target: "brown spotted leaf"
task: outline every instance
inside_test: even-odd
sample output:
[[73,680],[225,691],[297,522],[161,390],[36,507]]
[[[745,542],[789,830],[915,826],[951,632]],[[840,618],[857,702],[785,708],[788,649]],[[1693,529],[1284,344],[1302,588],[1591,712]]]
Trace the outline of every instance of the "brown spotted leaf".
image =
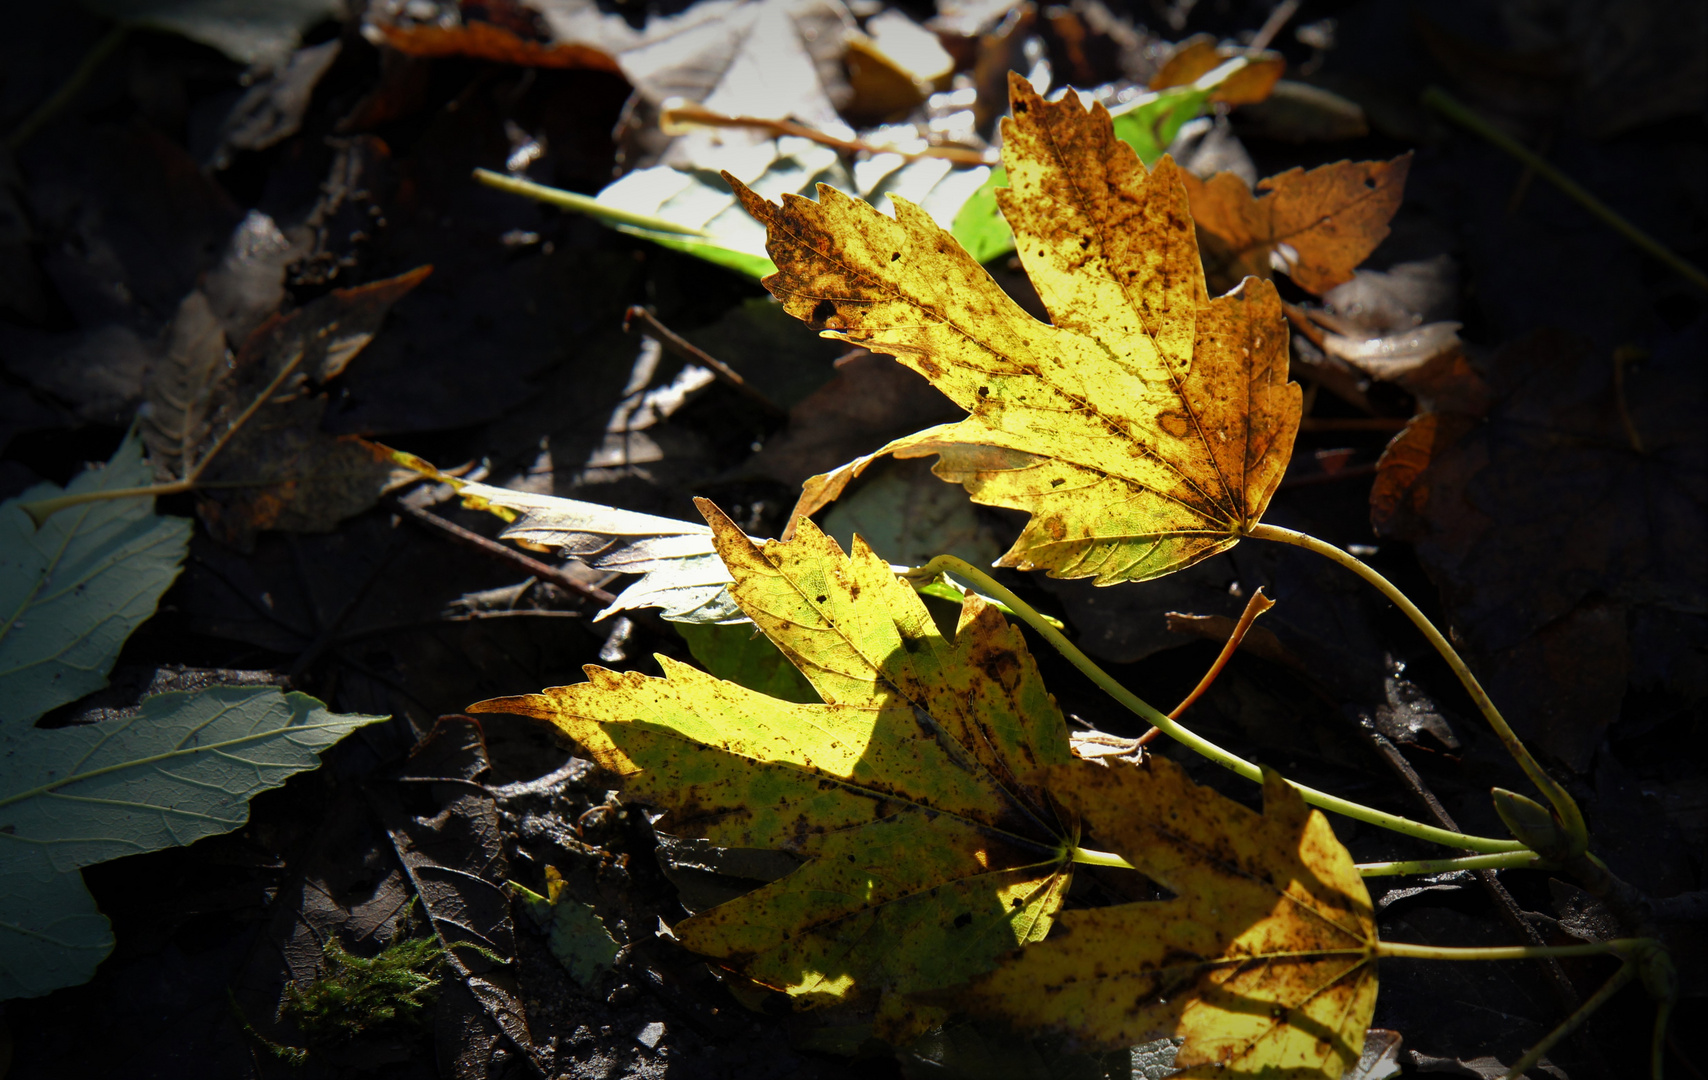
[[1319,295],[1352,279],[1355,269],[1389,233],[1388,224],[1400,204],[1412,155],[1408,153],[1388,162],[1335,162],[1307,171],[1297,167],[1259,182],[1257,196],[1233,173],[1219,173],[1205,181],[1183,174],[1205,261],[1213,278],[1233,282],[1249,274],[1266,279],[1279,267],[1302,288]]
[[750,979],[790,995],[803,1008],[846,1002],[876,1007],[879,1033],[899,1042],[944,1019],[941,1010],[909,1001],[909,993],[953,986],[993,967],[1000,956],[1047,933],[1069,882],[1078,829],[1038,783],[1043,769],[1071,761],[1065,723],[1015,628],[976,597],[969,597],[953,638],[941,634],[917,594],[860,540],[848,556],[807,521],[790,542],[757,544],[707,501],[701,500],[736,601],[809,681],[823,704],[781,702],[660,656],[664,679],[589,667],[587,683],[480,703],[470,711],[519,713],[554,723],[624,784],[627,796],[665,810],[658,828],[730,847],[779,848],[805,858],[802,867],[771,885],[687,919],[673,929],[682,943]]
[[764,282],[792,314],[842,339],[894,355],[971,415],[894,441],[875,454],[806,481],[795,519],[828,504],[876,455],[939,456],[937,475],[965,486],[976,502],[1028,510],[1032,519],[1000,564],[1107,583],[1166,575],[1232,546],[1259,519],[1285,469],[1300,414],[1300,388],[1287,382],[1287,335],[1278,295],[1267,281],[1250,281],[1226,296],[1208,297],[1180,169],[1166,157],[1149,173],[1131,148],[1116,138],[1104,108],[1085,110],[1074,96],[1047,104],[1019,77],[1011,79],[1013,117],[1004,121],[1004,156],[1012,186],[997,193],[1025,266],[1053,321],[1044,324],[1025,313],[955,241],[912,204],[896,198],[896,219],[821,185],[818,202],[787,195],[777,207],[733,181],[749,211],[768,226],[768,250],[780,270]]
[[1079,763],[1049,771],[1052,792],[1078,811],[1093,834],[1174,895],[1173,899],[1063,912],[1049,941],[1029,947],[958,998],[962,1003],[1026,1026],[1064,1030],[1090,1046],[1123,1047],[1166,1036],[1184,1036],[1175,1064],[1189,1077],[1267,1075],[1336,1080],[1357,1063],[1376,1000],[1376,927],[1368,893],[1346,849],[1336,840],[1325,818],[1274,772],[1266,772],[1262,815],[1192,781],[1167,758],[1151,757],[1140,766]]

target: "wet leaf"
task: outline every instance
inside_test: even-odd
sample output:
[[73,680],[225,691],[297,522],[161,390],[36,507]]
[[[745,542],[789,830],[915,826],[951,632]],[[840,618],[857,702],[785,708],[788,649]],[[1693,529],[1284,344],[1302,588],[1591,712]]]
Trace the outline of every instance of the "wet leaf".
[[767,225],[780,272],[765,283],[792,314],[849,342],[895,355],[972,415],[907,437],[805,484],[796,519],[830,503],[871,460],[889,452],[905,458],[938,454],[937,475],[966,485],[975,502],[1028,510],[1033,517],[1000,564],[1105,583],[1159,577],[1230,547],[1259,519],[1285,468],[1300,413],[1300,388],[1286,382],[1287,340],[1278,296],[1269,282],[1255,281],[1212,301],[1205,289],[1179,169],[1166,157],[1149,173],[1131,148],[1117,139],[1101,105],[1087,113],[1074,98],[1048,104],[1015,76],[1014,117],[1004,123],[1004,154],[1015,185],[998,196],[1021,241],[1020,257],[1054,322],[1046,325],[1024,313],[961,247],[910,204],[898,202],[894,221],[826,188],[817,203],[787,196],[780,208],[747,191],[744,204]]
[[978,598],[969,598],[953,641],[942,636],[914,592],[859,540],[848,557],[808,521],[791,542],[757,545],[703,499],[737,602],[810,681],[825,705],[779,702],[660,656],[664,679],[588,667],[589,683],[480,703],[471,711],[519,713],[555,723],[601,765],[622,778],[628,797],[663,808],[659,829],[730,847],[780,848],[810,860],[781,880],[677,924],[675,934],[690,948],[791,997],[803,1008],[846,1002],[876,1005],[880,1035],[899,1040],[942,1020],[942,1011],[908,1002],[913,991],[950,986],[990,967],[999,954],[1045,935],[1068,882],[1077,827],[1034,781],[1041,767],[1069,761],[1065,724],[1015,629]]
[[1206,264],[1212,278],[1234,282],[1247,274],[1267,279],[1278,268],[1303,288],[1319,294],[1352,279],[1354,270],[1388,234],[1388,223],[1400,204],[1411,158],[1409,153],[1389,162],[1336,162],[1307,171],[1297,168],[1259,181],[1257,197],[1236,175],[1221,172],[1205,182],[1189,175],[1184,177]]
[[1364,883],[1322,814],[1311,809],[1277,773],[1266,772],[1262,815],[1190,781],[1179,765],[1155,755],[1138,766],[1079,763],[1049,770],[1050,790],[1079,812],[1094,835],[1175,896],[1171,899],[1063,912],[1049,941],[1026,948],[963,997],[975,1006],[1018,1023],[1070,1032],[1084,1044],[1113,1048],[1173,1034],[1186,1038],[1174,1062],[1187,1076],[1256,1075],[1273,1068],[1289,1076],[1337,1080],[1359,1061],[1376,998],[1376,921]]

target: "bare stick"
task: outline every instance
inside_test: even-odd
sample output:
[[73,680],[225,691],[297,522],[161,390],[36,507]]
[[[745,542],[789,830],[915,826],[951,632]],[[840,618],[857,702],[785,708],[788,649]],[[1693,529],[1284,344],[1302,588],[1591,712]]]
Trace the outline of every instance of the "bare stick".
[[672,352],[683,358],[706,367],[736,390],[774,414],[785,417],[788,412],[750,384],[736,371],[663,325],[651,311],[644,307],[636,305],[628,308],[624,317],[624,331],[629,331],[632,322],[639,320],[651,335]]

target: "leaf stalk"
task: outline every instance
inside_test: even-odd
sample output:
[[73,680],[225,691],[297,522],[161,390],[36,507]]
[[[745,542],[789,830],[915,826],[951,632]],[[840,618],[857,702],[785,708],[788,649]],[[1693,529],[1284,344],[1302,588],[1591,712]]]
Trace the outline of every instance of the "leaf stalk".
[[1374,569],[1344,550],[1307,534],[1259,522],[1243,531],[1246,536],[1297,546],[1331,559],[1364,579],[1404,612],[1451,668],[1515,761],[1550,803],[1569,849],[1548,854],[1564,859],[1584,853],[1588,845],[1587,826],[1574,800],[1557,781],[1547,774],[1522,743],[1459,654],[1423,612],[1404,593]]
[[268,384],[226,428],[201,458],[188,468],[180,480],[138,487],[96,490],[25,503],[21,506],[38,529],[52,516],[62,510],[86,503],[133,497],[158,497],[191,491],[197,487],[200,477],[214,459],[263,404],[273,396],[301,363],[307,352],[299,350],[296,356],[284,365]]
[[1410,860],[1357,864],[1357,869],[1362,877],[1441,874],[1460,870],[1506,869],[1510,868],[1547,869],[1553,866],[1531,850],[1516,851],[1434,860]]
[[[938,555],[924,566],[904,575],[911,580],[929,580],[946,571],[974,583],[978,591],[1002,601],[1064,657],[1115,700],[1182,745],[1254,783],[1263,783],[1262,769],[1189,730],[1132,693],[1091,660],[1031,606],[984,571],[953,555]],[[1480,853],[1527,851],[1518,841],[1473,836],[1435,827],[1359,804],[1288,780],[1311,806],[1434,843]]]

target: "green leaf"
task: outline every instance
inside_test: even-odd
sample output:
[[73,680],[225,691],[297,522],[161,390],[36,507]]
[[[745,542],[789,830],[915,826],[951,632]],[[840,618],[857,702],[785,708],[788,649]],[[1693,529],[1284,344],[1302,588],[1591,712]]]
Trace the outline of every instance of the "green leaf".
[[548,934],[550,951],[579,985],[590,987],[600,972],[613,968],[620,949],[591,905],[579,902],[566,894],[564,883],[557,869],[547,866],[546,871],[547,895],[541,895],[514,882],[508,882],[530,918],[540,930]]
[[[777,269],[765,253],[765,231],[741,207],[730,187],[711,168],[659,166],[632,171],[591,197],[481,170],[475,174],[483,183],[593,216],[611,227],[759,279]],[[801,137],[785,136],[750,148],[741,159],[727,162],[731,171],[771,199],[790,193],[811,195],[821,183],[868,201],[886,212],[893,212],[889,196],[898,195],[921,206],[941,222],[953,221],[965,200],[987,178],[988,166],[959,167],[942,158],[920,158],[910,161],[895,153],[874,154],[847,169],[835,150]]]
[[314,698],[269,687],[215,687],[192,693],[166,693],[145,700],[138,715],[60,729],[39,729],[11,721],[0,733],[0,894],[6,897],[0,935],[0,998],[37,995],[86,979],[111,947],[110,933],[96,934],[92,919],[66,911],[81,904],[98,920],[87,894],[66,900],[82,888],[77,869],[113,858],[187,844],[244,825],[251,797],[319,764],[318,753],[353,730],[385,717],[333,714]]
[[178,574],[192,526],[187,519],[157,516],[149,499],[117,499],[86,503],[54,515],[38,530],[21,504],[66,494],[148,485],[154,478],[142,457],[141,439],[129,436],[105,467],[84,472],[64,490],[53,484],[38,485],[0,506],[0,702],[0,730],[25,730],[49,710],[101,688],[127,636],[154,612],[159,599]]
[[805,704],[814,704],[822,701],[810,684],[773,643],[750,623],[734,624],[704,624],[676,623],[675,627],[688,644],[693,656],[714,676],[775,698]]

